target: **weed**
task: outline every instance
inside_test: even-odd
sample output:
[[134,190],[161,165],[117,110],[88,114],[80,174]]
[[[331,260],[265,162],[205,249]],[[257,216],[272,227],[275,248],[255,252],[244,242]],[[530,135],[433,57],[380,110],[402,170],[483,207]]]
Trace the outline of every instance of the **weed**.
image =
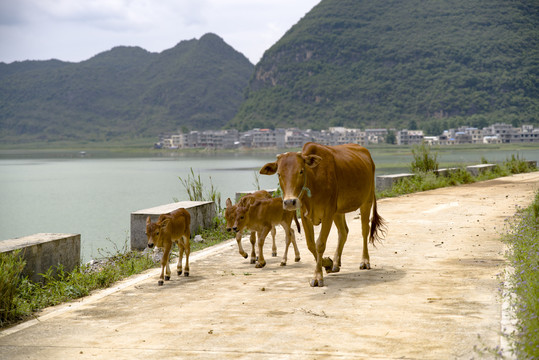
[[431,146],[424,142],[420,145],[413,146],[412,151],[413,157],[414,159],[411,164],[411,171],[414,173],[424,173],[433,172],[438,170],[439,164],[437,160],[437,152],[431,154]]
[[[218,207],[218,211],[221,212],[222,209],[221,204],[221,194],[213,184],[211,177],[209,179],[210,183],[210,187],[204,195],[204,185],[201,179],[200,174],[195,175],[193,170],[194,169],[190,168],[190,174],[188,174],[187,179],[183,179],[180,177],[178,177],[180,181],[184,187],[187,193],[188,197],[190,201],[211,201],[215,202]],[[174,197],[174,201],[178,202],[178,199]]]
[[18,281],[25,265],[25,261],[20,256],[20,249],[12,253],[0,253],[0,326],[2,326],[10,321],[10,320],[19,316],[19,310],[17,306],[16,300]]
[[509,246],[508,258],[514,270],[508,281],[510,292],[517,296],[508,296],[517,319],[516,334],[506,334],[511,342],[513,352],[520,358],[533,358],[539,354],[539,309],[539,255],[539,190],[532,205],[526,209],[521,210],[515,218],[510,220],[508,233],[504,236],[504,240]]

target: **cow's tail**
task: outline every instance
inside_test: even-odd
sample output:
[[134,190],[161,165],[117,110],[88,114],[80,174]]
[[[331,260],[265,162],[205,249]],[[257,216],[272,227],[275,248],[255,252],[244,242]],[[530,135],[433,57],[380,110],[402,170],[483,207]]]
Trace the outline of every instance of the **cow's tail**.
[[298,233],[301,233],[300,226],[297,216],[297,212],[295,210],[294,212],[294,220],[296,224],[298,231]]
[[370,234],[370,241],[372,245],[377,241],[381,241],[384,236],[385,236],[386,232],[386,227],[385,220],[378,214],[377,209],[377,204],[376,197],[374,194],[373,211],[373,215],[371,223]]

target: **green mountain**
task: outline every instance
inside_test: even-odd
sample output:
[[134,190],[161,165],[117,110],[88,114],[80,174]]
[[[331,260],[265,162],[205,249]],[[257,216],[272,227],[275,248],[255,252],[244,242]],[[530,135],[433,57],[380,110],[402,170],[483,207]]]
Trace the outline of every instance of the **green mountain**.
[[539,2],[535,0],[495,0],[485,1],[451,0],[440,1],[430,0],[323,0],[265,53],[249,82],[246,100],[228,126],[237,128],[297,126],[303,128],[321,129],[329,126],[421,128],[436,135],[445,128],[468,124],[480,127],[496,122],[507,122],[517,126],[523,123],[539,124]]
[[160,133],[184,128],[201,130],[221,128],[235,115],[244,98],[244,91],[254,67],[247,58],[229,46],[219,37],[213,34],[206,34],[198,40],[183,41],[173,48],[159,53],[151,53],[138,47],[117,47],[97,55],[89,60],[77,63],[69,63],[56,60],[15,62],[10,64],[0,63],[0,140],[4,142],[74,140],[106,140],[147,136],[156,136]]

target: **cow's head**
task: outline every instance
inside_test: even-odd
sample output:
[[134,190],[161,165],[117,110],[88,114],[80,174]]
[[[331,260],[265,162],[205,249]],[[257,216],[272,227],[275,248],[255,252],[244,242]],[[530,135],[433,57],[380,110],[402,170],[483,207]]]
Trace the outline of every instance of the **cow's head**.
[[307,186],[307,180],[308,172],[319,164],[322,158],[316,155],[304,155],[298,151],[298,153],[288,152],[277,156],[277,161],[272,163],[268,163],[260,169],[260,174],[269,175],[278,174],[279,182],[283,195],[283,207],[285,210],[292,211],[300,208],[301,204],[301,198],[304,196],[310,196],[310,191]]
[[162,246],[161,235],[165,230],[169,222],[169,219],[161,220],[154,223],[150,221],[152,220],[148,215],[146,223],[146,234],[148,238],[148,248],[152,248],[155,246],[159,247]]
[[250,204],[246,204],[245,206],[238,206],[237,205],[234,217],[235,215],[235,221],[233,227],[234,232],[239,232],[243,230],[247,221],[248,213],[250,206]]
[[226,229],[229,233],[230,232],[234,226],[234,225],[236,218],[236,210],[237,206],[232,204],[230,198],[227,198],[226,203],[225,215],[226,223]]

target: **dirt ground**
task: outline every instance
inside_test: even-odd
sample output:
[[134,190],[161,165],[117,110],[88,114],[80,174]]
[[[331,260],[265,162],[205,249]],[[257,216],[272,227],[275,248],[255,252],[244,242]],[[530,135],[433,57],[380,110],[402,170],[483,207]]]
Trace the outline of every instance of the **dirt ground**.
[[[0,359],[167,359],[171,358],[214,359],[461,359],[481,358],[474,348],[495,347],[500,345],[502,306],[499,291],[505,268],[504,245],[499,241],[506,219],[514,214],[517,206],[524,207],[530,204],[539,186],[539,172],[451,188],[441,189],[379,201],[379,213],[387,220],[388,232],[382,244],[369,248],[372,270],[358,270],[361,257],[360,222],[356,214],[348,214],[349,238],[344,250],[341,273],[325,275],[325,287],[312,289],[308,283],[314,269],[314,257],[307,251],[303,235],[298,236],[302,261],[294,263],[291,249],[287,267],[279,267],[285,238],[282,230],[277,231],[279,257],[271,257],[271,241],[266,241],[266,268],[257,269],[238,254],[235,242],[228,242],[192,255],[190,277],[175,276],[161,288],[157,286],[158,270],[152,270],[122,282],[113,288],[98,292],[82,300],[47,309],[38,318],[0,332]],[[334,228],[328,241],[327,255],[332,256],[338,239]],[[251,248],[245,239],[243,247]]]

